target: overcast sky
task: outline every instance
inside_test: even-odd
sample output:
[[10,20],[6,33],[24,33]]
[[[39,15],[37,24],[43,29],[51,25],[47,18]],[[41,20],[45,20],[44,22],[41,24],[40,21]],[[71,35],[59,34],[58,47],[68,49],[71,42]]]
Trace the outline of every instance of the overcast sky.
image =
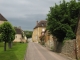
[[[57,4],[62,0],[0,0],[0,12],[8,21],[12,23],[13,26],[22,26],[20,27],[24,30],[33,30],[34,26],[35,27],[37,19],[38,21],[42,20],[45,20],[46,18],[47,13],[48,15],[49,9],[52,5],[53,7],[56,2]],[[65,0],[68,1],[70,0]]]

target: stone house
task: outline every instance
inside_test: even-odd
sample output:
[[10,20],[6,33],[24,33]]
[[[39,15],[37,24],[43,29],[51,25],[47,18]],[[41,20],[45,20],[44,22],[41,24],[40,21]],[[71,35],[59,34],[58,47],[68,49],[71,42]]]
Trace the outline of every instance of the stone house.
[[46,47],[53,48],[54,44],[53,36],[50,34],[49,33],[48,29],[47,31],[46,29],[47,21],[45,20],[41,20],[39,23],[37,20],[37,24],[34,29],[33,32],[32,38],[33,42],[42,42]]
[[15,39],[14,38],[13,42],[26,42],[27,39],[24,35],[23,30],[22,32],[21,28],[17,27],[14,27],[14,28],[16,32]]
[[37,20],[37,25],[35,27],[33,31],[32,40],[34,42],[40,42],[40,38],[39,37],[41,36],[41,32],[44,32],[46,29],[46,22],[48,21],[44,20],[41,20],[39,23]]
[[4,22],[8,20],[4,18],[2,14],[0,14],[0,24],[4,23]]

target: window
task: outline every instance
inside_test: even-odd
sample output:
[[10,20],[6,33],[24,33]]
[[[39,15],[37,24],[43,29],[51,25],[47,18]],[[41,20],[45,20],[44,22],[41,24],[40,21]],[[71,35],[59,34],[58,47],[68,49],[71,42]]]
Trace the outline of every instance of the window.
[[42,25],[43,26],[44,26],[43,22]]
[[42,29],[42,32],[46,31],[44,30],[46,29]]
[[17,38],[17,36],[14,37]]

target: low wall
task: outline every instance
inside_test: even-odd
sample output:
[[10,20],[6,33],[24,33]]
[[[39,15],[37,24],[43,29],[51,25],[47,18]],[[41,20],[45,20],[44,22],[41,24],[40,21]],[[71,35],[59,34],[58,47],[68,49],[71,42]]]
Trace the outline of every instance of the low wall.
[[62,53],[72,58],[76,58],[75,45],[75,40],[66,40],[63,45],[61,52]]

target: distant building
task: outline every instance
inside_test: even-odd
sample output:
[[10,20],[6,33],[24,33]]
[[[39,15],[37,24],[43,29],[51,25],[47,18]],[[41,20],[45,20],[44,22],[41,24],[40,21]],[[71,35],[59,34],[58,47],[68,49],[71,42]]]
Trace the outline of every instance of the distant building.
[[48,32],[50,31],[46,30],[47,21],[45,20],[41,20],[39,23],[37,20],[37,25],[35,27],[33,31],[32,40],[34,42],[39,42],[37,43],[41,42],[41,44],[43,44],[47,47],[53,48],[54,46],[54,42],[55,44],[54,40],[57,40]]
[[40,37],[41,36],[41,32],[44,32],[46,29],[46,25],[47,21],[45,20],[41,20],[39,23],[37,20],[37,25],[35,27],[33,31],[32,40],[34,42],[40,42],[39,36]]
[[21,28],[17,27],[14,27],[14,28],[16,32],[15,38],[13,42],[26,42],[27,39],[24,35],[23,30],[22,32]]

